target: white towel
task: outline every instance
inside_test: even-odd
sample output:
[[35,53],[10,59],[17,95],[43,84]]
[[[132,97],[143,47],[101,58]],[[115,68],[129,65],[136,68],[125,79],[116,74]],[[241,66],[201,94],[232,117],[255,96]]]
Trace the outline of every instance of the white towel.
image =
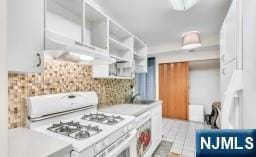
[[[242,90],[243,89],[242,74],[242,70],[235,70],[234,73],[233,73],[227,89],[225,93],[224,102],[222,109],[221,120],[222,129],[234,129],[234,124],[230,121],[231,113],[232,108],[233,110],[234,105],[233,105],[235,96],[236,97],[238,97],[238,92]],[[239,115],[234,115],[237,116]]]

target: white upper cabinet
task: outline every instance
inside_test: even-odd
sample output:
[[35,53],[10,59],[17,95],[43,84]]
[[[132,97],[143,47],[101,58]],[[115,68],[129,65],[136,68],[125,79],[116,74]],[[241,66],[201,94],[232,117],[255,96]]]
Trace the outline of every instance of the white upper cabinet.
[[9,71],[28,72],[42,72],[44,60],[44,53],[56,59],[65,60],[71,59],[75,62],[82,62],[82,60],[88,60],[88,63],[93,65],[93,76],[96,78],[108,77],[129,78],[133,78],[135,72],[147,72],[147,46],[140,40],[131,33],[108,17],[95,2],[88,0],[25,0],[21,1],[9,0],[8,3],[8,53]]
[[232,2],[232,3],[224,21],[223,24],[220,35],[220,47],[221,51],[220,52],[221,64],[225,64],[232,61],[236,59],[236,55],[238,50],[238,39],[239,33],[238,22],[239,18],[238,13],[237,1],[236,0]]
[[[47,0],[46,7],[46,36],[45,41],[46,53],[54,58],[65,60],[70,60],[78,62],[84,62],[91,64],[102,64],[106,65],[115,62],[115,59],[109,57],[108,48],[108,18],[99,10],[87,1],[81,0]],[[88,56],[92,59],[85,61],[81,60],[81,55],[85,55],[87,59]]]
[[116,63],[110,64],[108,66],[104,66],[98,65],[93,66],[93,77],[96,78],[109,78],[128,79],[132,79],[135,77],[135,73],[146,73],[147,71],[147,54],[148,52],[147,45],[142,41],[138,38],[133,35],[123,27],[111,19],[109,21],[109,54],[111,57],[116,59]]
[[87,3],[85,3],[84,6],[84,10],[83,29],[83,35],[82,42],[86,45],[87,45],[94,50],[96,50],[102,52],[107,53],[108,49],[108,22],[107,18],[101,11],[96,9],[97,8],[92,6],[94,5]]
[[109,20],[109,34],[108,38],[109,46],[109,54],[112,58],[116,59],[116,62],[107,66],[103,66],[97,65],[93,66],[93,77],[96,78],[109,78],[128,79],[132,79],[134,76],[134,69],[133,52],[134,54],[133,47],[133,35],[121,26],[113,21],[114,20]]
[[134,38],[134,56],[135,68],[135,72],[138,73],[146,73],[147,71],[147,58],[148,50],[147,46],[144,42],[139,39],[135,37]]
[[73,40],[78,42],[82,42],[82,35],[83,15],[83,0],[46,0],[46,14],[45,12],[46,18],[46,31],[48,31],[59,35],[60,36],[66,37]]
[[223,103],[225,95],[226,94],[224,94],[227,89],[229,83],[232,75],[234,71],[240,67],[241,61],[242,50],[241,51],[242,45],[242,14],[241,8],[242,10],[241,0],[233,0],[233,1],[226,16],[221,29],[220,34],[220,54],[221,66],[220,64],[221,72],[221,99]]
[[8,70],[12,72],[42,72],[43,68],[43,64],[44,36],[44,25],[45,27],[44,20],[44,0],[8,0],[7,3],[7,36],[8,66]]
[[121,62],[125,61],[132,62],[133,60],[133,39],[131,34],[121,26],[116,23],[112,20],[110,20],[109,25],[109,50],[110,56],[117,59],[117,62]]

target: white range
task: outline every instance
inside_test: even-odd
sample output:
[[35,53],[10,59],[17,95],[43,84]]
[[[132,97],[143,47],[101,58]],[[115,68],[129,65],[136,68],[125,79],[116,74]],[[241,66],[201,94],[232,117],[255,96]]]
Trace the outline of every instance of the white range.
[[73,93],[67,93],[30,97],[28,100],[28,125],[33,130],[62,140],[71,143],[73,147],[73,151],[65,156],[78,157],[136,157],[136,131],[134,128],[134,117],[125,115],[114,114],[97,111],[98,98],[95,92],[75,92]]

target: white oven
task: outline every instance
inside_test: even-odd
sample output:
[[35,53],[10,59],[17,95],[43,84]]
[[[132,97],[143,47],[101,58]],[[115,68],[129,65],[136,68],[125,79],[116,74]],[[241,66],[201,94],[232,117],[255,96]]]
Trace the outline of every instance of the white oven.
[[29,118],[30,116],[28,125],[31,129],[39,132],[62,140],[72,144],[73,150],[71,153],[71,157],[136,157],[136,130],[133,128],[135,117],[126,115],[113,114],[101,112],[98,112],[96,106],[98,102],[98,98],[95,92],[76,92],[74,93],[63,93],[51,95],[47,95],[28,98]]
[[95,157],[135,157],[136,155],[136,141],[137,143],[136,136],[136,130],[133,130],[125,135],[121,138],[111,145],[106,149],[102,152]]
[[152,141],[151,129],[151,111],[148,111],[136,117],[135,121],[136,131],[137,129],[136,138],[136,156],[139,157],[143,157],[149,149],[151,145]]

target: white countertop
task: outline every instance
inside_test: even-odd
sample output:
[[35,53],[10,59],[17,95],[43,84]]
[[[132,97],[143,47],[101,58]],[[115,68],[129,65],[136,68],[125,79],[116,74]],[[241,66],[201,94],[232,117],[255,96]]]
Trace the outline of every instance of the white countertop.
[[9,130],[9,157],[46,157],[50,156],[51,157],[55,157],[64,156],[64,154],[70,153],[72,150],[72,145],[68,143],[52,137],[24,128],[16,128],[18,129],[13,129]]
[[120,114],[127,115],[135,116],[136,117],[145,112],[149,110],[153,107],[157,105],[160,105],[161,103],[161,101],[156,101],[152,103],[147,105],[141,104],[121,104],[110,106],[100,109],[100,111],[110,113]]

